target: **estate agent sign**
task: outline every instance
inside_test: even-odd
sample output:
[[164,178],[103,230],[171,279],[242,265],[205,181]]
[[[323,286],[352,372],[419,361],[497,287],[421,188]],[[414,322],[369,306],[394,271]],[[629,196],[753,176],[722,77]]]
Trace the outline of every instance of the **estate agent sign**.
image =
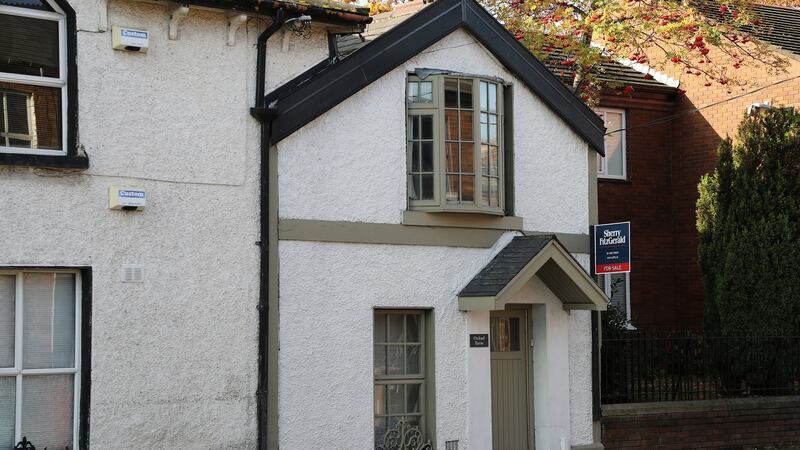
[[630,272],[630,222],[615,223],[596,225],[594,229],[593,246],[594,244],[594,266],[596,274],[626,273]]

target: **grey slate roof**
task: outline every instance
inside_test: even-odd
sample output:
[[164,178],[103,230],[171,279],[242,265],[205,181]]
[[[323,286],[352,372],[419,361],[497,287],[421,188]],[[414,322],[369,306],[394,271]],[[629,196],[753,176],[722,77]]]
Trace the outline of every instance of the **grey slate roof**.
[[[796,56],[800,56],[800,9],[789,7],[758,5],[753,5],[752,9],[761,21],[760,25],[745,30],[764,42],[777,46],[786,51],[790,52]],[[702,2],[697,5],[698,9],[706,16],[717,20],[725,20],[726,16],[719,12],[720,2]]]
[[530,262],[546,245],[556,238],[552,235],[538,235],[534,236],[517,236],[492,259],[467,285],[459,294],[459,297],[474,297],[495,296]]

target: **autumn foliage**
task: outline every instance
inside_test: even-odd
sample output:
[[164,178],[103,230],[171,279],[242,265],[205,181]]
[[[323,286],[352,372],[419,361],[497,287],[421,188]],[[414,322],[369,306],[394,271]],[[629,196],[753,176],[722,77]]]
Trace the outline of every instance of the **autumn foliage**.
[[[605,59],[625,60],[674,73],[678,70],[688,75],[702,77],[706,85],[728,85],[731,89],[747,85],[741,71],[746,67],[774,73],[784,71],[788,63],[782,56],[753,38],[752,32],[763,26],[753,12],[750,0],[740,0],[722,3],[706,3],[664,0],[482,0],[484,6],[498,18],[516,38],[541,59],[555,58],[558,66],[576,74],[573,88],[586,100],[591,100],[602,87],[609,87],[607,82],[603,82],[601,62]],[[623,92],[633,92],[632,86],[611,86]]]

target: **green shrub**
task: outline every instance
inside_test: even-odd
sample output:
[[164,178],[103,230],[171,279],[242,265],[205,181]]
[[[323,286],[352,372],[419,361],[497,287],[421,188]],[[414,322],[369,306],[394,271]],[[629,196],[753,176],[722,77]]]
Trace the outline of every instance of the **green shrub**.
[[800,334],[800,203],[800,117],[791,110],[775,108],[744,119],[740,127],[735,145],[728,138],[719,146],[719,159],[714,173],[703,177],[699,185],[700,196],[697,203],[697,226],[699,233],[699,255],[706,292],[705,322],[707,331],[718,332],[724,335],[775,335]]

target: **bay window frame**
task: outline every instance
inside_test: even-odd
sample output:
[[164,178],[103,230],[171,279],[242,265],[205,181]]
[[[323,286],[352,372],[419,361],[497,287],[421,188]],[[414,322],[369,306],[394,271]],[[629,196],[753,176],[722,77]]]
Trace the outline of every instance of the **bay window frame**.
[[[494,78],[453,74],[443,74],[431,75],[423,79],[409,72],[405,84],[406,120],[406,167],[406,186],[410,189],[409,175],[411,172],[410,143],[411,137],[411,116],[424,114],[434,116],[434,198],[429,200],[415,200],[406,195],[408,210],[435,213],[447,212],[466,213],[474,213],[504,216],[506,207],[506,193],[505,140],[506,128],[505,94],[506,84]],[[472,203],[452,202],[446,200],[447,185],[446,174],[446,127],[445,112],[447,108],[444,103],[444,79],[468,80],[472,83],[473,141],[473,173],[474,179]],[[483,204],[483,177],[481,159],[481,124],[480,85],[481,81],[497,86],[496,108],[497,124],[498,207]],[[431,81],[433,85],[433,101],[429,103],[410,102],[408,98],[408,86],[410,82]]]

